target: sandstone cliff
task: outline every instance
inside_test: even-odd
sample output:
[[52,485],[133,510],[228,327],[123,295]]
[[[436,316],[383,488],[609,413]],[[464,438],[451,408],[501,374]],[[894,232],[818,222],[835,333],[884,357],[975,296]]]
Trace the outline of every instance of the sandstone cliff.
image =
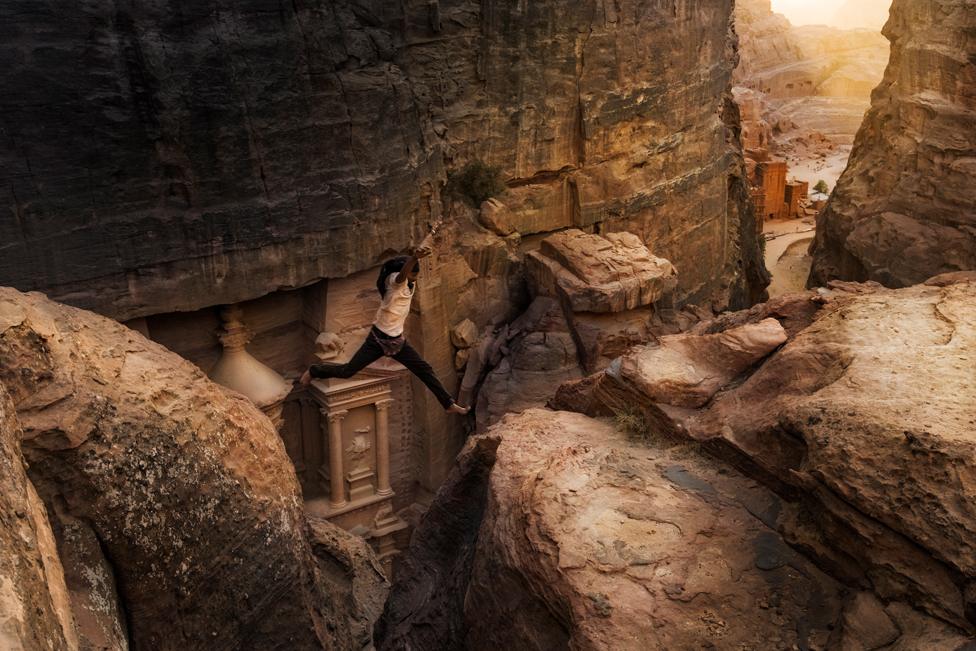
[[857,137],[849,164],[818,223],[810,285],[825,284],[829,279],[874,280],[893,287],[909,286],[939,273],[976,268],[976,205],[972,190],[976,181],[976,44],[971,35],[976,26],[976,12],[970,0],[895,0],[884,32],[892,43],[891,59],[883,81],[874,94],[872,106]]
[[[310,531],[293,468],[270,421],[247,400],[210,382],[198,368],[110,319],[54,303],[39,295],[2,288],[0,292],[0,381],[9,390],[23,429],[22,446],[33,483],[56,521],[57,552],[49,552],[64,563],[70,600],[85,646],[121,648],[127,639],[134,649],[357,649],[369,642],[369,622],[386,583],[365,543],[320,522]],[[30,596],[39,605],[38,616],[50,620],[39,580],[25,575],[22,589],[38,583]],[[44,506],[20,504],[12,513],[43,514]],[[16,453],[12,458],[12,478],[22,484],[23,471]],[[23,486],[3,487],[3,500],[23,494]],[[53,594],[62,591],[54,571],[46,583]],[[9,450],[10,429],[5,423],[4,450]],[[3,402],[4,415],[9,417],[9,401]],[[24,515],[13,524],[25,528]],[[38,540],[42,528],[35,517]]]
[[407,246],[432,216],[441,214],[448,173],[475,159],[499,166],[509,187],[507,198],[526,233],[576,226],[632,230],[679,268],[683,296],[741,305],[759,297],[766,282],[747,198],[741,186],[735,114],[724,110],[734,56],[730,27],[731,1],[642,3],[556,0],[529,3],[329,1],[282,3],[263,0],[230,6],[210,1],[174,9],[167,3],[66,5],[49,0],[0,6],[4,132],[0,147],[3,192],[11,212],[0,223],[0,281],[122,319],[239,301],[372,267],[382,256]]

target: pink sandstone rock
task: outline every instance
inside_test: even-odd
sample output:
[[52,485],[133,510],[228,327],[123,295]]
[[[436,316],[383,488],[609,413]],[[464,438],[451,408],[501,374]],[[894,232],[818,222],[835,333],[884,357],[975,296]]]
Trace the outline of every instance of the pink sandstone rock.
[[557,297],[567,302],[573,312],[618,312],[650,305],[664,296],[675,287],[677,274],[670,262],[652,255],[640,239],[630,233],[611,233],[604,237],[573,229],[552,235],[543,240],[539,250],[530,253],[527,257],[530,280],[537,295]]

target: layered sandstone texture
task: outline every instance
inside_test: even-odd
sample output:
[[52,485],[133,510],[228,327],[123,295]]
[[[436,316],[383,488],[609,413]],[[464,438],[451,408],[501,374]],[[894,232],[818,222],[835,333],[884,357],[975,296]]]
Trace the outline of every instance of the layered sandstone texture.
[[[312,536],[304,514],[296,476],[272,423],[242,396],[215,385],[195,366],[110,319],[52,302],[41,295],[0,290],[0,381],[9,391],[22,428],[22,448],[32,481],[52,517],[58,551],[52,552],[35,517],[36,542],[32,549],[27,525],[44,507],[23,502],[23,486],[11,493],[22,502],[2,517],[25,531],[24,540],[24,581],[13,594],[33,600],[26,617],[51,619],[43,584],[47,584],[57,608],[64,581],[85,647],[152,649],[235,649],[358,648],[369,642],[368,620],[386,583],[362,541],[339,537],[329,540],[332,525],[320,523]],[[64,563],[64,578],[40,580],[37,552]],[[13,475],[3,472],[3,482],[23,480],[15,462]]]
[[0,384],[0,648],[12,651],[30,651],[42,649],[54,651],[75,650],[79,645],[63,570],[58,556],[53,533],[45,508],[26,474],[24,461],[20,451],[21,433],[13,403],[4,388]]
[[[600,375],[562,388],[555,403],[595,415],[618,413],[635,407],[642,422],[656,435],[700,442],[713,455],[726,459],[790,499],[778,526],[788,539],[813,555],[838,578],[877,594],[884,602],[903,601],[968,633],[976,629],[976,568],[973,544],[976,516],[972,504],[976,386],[972,356],[976,338],[976,276],[959,274],[908,289],[888,290],[876,284],[837,284],[830,290],[788,296],[746,312],[726,315],[649,350],[638,349]],[[706,395],[701,394],[704,383],[677,384],[672,369],[677,366],[714,381]],[[683,349],[683,364],[639,363]],[[718,347],[703,360],[698,355],[710,347]]]
[[492,347],[499,350],[494,356],[479,352],[480,361],[487,363],[488,372],[478,392],[477,425],[482,430],[506,414],[545,404],[552,395],[554,386],[603,368],[629,348],[651,338],[654,325],[661,322],[661,313],[672,310],[678,275],[670,262],[652,254],[636,235],[624,231],[603,236],[569,229],[543,238],[538,248],[526,255],[526,274],[533,301],[525,312],[506,326],[504,333],[497,335]]
[[725,111],[735,44],[730,29],[731,0],[656,3],[550,0],[529,3],[329,1],[284,3],[261,0],[229,6],[208,0],[174,10],[165,2],[73,4],[45,1],[0,6],[0,78],[5,135],[0,145],[0,187],[11,217],[0,221],[0,284],[44,291],[55,298],[120,319],[232,303],[373,267],[391,251],[405,248],[420,235],[427,221],[444,213],[448,173],[476,160],[498,167],[508,190],[499,198],[519,234],[604,224],[606,230],[630,229],[680,269],[682,296],[742,305],[759,297],[766,281],[741,175],[734,112]]
[[544,239],[539,249],[528,254],[529,275],[535,294],[555,297],[566,303],[573,312],[613,313],[651,305],[672,292],[677,282],[677,274],[670,262],[652,255],[638,237],[630,233],[611,233],[605,237],[587,234],[572,228]]
[[849,165],[819,220],[810,285],[821,285],[832,279],[874,280],[893,288],[916,284],[936,274],[976,268],[976,202],[972,191],[976,184],[976,39],[976,8],[971,0],[895,0],[884,32],[891,42],[891,61],[856,140]]
[[771,489],[689,446],[664,444],[661,439],[628,437],[615,423],[570,413],[533,410],[504,418],[485,438],[499,440],[464,604],[467,649],[650,649],[921,649],[955,651],[968,643],[966,634],[897,600],[881,600],[867,589],[842,584],[790,545],[780,531],[791,516],[791,506]]

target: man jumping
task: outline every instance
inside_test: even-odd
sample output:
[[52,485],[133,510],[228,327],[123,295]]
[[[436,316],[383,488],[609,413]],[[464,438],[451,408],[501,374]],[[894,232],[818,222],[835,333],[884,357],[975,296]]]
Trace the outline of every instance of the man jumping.
[[419,274],[418,261],[432,254],[433,232],[422,241],[411,257],[400,256],[387,261],[381,269],[377,281],[377,288],[381,296],[381,303],[374,319],[372,329],[361,346],[349,361],[344,364],[313,364],[305,371],[300,380],[303,385],[309,384],[313,378],[349,378],[384,355],[391,357],[407,368],[427,386],[447,412],[462,415],[467,414],[470,408],[458,405],[437,378],[431,367],[404,338],[403,333]]

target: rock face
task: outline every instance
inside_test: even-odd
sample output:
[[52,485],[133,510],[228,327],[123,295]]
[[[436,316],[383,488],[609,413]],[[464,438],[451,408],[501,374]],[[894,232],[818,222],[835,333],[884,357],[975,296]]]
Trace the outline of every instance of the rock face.
[[59,651],[79,649],[79,643],[65,582],[64,572],[58,557],[53,534],[44,506],[26,475],[20,449],[21,434],[13,404],[4,388],[0,385],[0,639],[0,648],[12,651],[32,651],[36,649],[47,649]]
[[376,624],[375,646],[381,651],[398,651],[402,649],[465,649],[466,630],[462,605],[468,587],[478,536],[487,500],[488,476],[495,462],[495,451],[500,441],[493,437],[471,438],[459,456],[457,464],[439,490],[433,503],[415,530],[404,562],[397,572],[397,579],[381,619]]
[[679,649],[921,649],[958,650],[968,641],[964,634],[899,602],[883,603],[868,591],[849,590],[794,549],[777,532],[791,516],[790,505],[763,485],[688,447],[630,439],[611,424],[573,413],[532,410],[502,420],[488,436],[500,439],[488,485],[487,502],[464,604],[468,649]]
[[562,309],[556,300],[540,296],[532,303],[527,311],[513,322],[509,330],[511,338],[505,345],[507,353],[485,378],[479,392],[476,413],[478,427],[483,430],[506,414],[544,405],[551,395],[554,387],[566,381],[580,378],[582,374],[577,346]]
[[[725,458],[789,498],[791,515],[779,525],[784,534],[849,584],[861,585],[886,601],[905,601],[970,633],[976,628],[973,585],[976,580],[976,553],[973,548],[976,514],[971,507],[976,388],[971,355],[976,339],[976,282],[969,276],[939,278],[933,285],[891,291],[876,285],[837,285],[830,292],[784,297],[776,309],[757,308],[698,326],[688,337],[701,337],[703,346],[712,332],[732,333],[771,316],[786,324],[788,342],[754,369],[739,374],[705,405],[688,389],[684,409],[672,408],[681,401],[651,391],[670,381],[668,366],[644,365],[638,381],[611,368],[603,375],[563,388],[556,403],[596,414],[619,410],[621,405],[638,405],[653,431],[699,441],[716,456]],[[738,370],[728,363],[729,378]]]
[[891,287],[909,286],[939,273],[976,268],[976,206],[972,191],[976,178],[976,100],[972,91],[976,86],[976,46],[968,35],[976,28],[976,13],[968,0],[895,0],[884,32],[892,44],[891,61],[858,136],[850,162],[823,214],[819,217],[810,285],[821,285],[832,279],[875,280]]
[[0,221],[0,284],[43,290],[53,297],[121,319],[232,303],[372,267],[391,250],[401,250],[419,235],[426,221],[445,212],[443,190],[450,171],[477,160],[499,167],[509,190],[501,197],[518,232],[545,232],[570,227],[633,231],[682,270],[680,296],[742,306],[759,298],[766,283],[748,199],[743,192],[734,112],[726,111],[733,55],[730,24],[731,1],[666,2],[644,11],[640,3],[556,0],[530,3],[323,1],[284,3],[260,0],[229,7],[209,0],[175,10],[162,0],[134,6],[93,3],[73,5],[46,0],[29,5],[8,2],[0,8],[4,129],[0,166],[9,171],[0,182],[12,217]]
[[[316,560],[294,470],[270,421],[242,396],[219,388],[194,366],[129,329],[103,317],[53,303],[41,295],[0,288],[0,380],[10,392],[23,428],[23,450],[33,481],[45,503],[58,512],[59,554],[65,562],[76,613],[100,597],[69,577],[98,566],[110,568],[127,621],[129,642],[135,649],[235,649],[358,648],[369,641],[368,626],[349,622],[373,608],[362,597],[364,580],[372,591],[383,591],[383,577],[364,564],[372,554],[347,552]],[[94,547],[70,532],[69,524],[88,531]],[[325,572],[321,562],[348,569]],[[329,549],[328,544],[316,542],[316,549]]]
[[673,291],[677,281],[677,274],[670,262],[652,255],[638,237],[630,233],[610,233],[606,238],[573,229],[550,236],[543,241],[539,250],[528,254],[529,277],[536,295],[557,297],[569,305],[573,312],[593,312],[597,313],[618,312],[651,305]]

